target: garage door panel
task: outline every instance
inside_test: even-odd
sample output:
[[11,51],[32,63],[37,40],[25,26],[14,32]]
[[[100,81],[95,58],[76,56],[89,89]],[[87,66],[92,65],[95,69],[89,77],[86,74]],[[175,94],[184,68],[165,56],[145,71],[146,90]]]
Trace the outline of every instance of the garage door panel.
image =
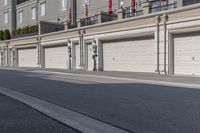
[[190,56],[178,56],[180,57],[176,57],[175,62],[176,63],[188,62],[192,62],[192,57]]
[[174,68],[175,74],[181,74],[196,75],[200,75],[200,44],[200,37],[199,33],[187,33],[189,34],[184,34],[176,35],[174,38],[174,58]]
[[103,43],[104,65],[104,70],[113,71],[124,71],[143,72],[155,72],[155,59],[154,44],[154,40],[152,39],[142,39],[140,40],[131,40],[127,41],[125,40],[122,42],[105,42]]
[[68,59],[67,46],[61,46],[57,47],[49,47],[45,48],[45,67],[48,68],[52,68],[67,69],[68,67],[68,62],[69,64]]
[[27,48],[25,49],[18,49],[18,63],[19,67],[37,67],[37,49],[35,48]]
[[[195,66],[194,69],[195,73],[196,71],[195,75],[200,75],[200,67]],[[198,63],[198,66],[200,66],[200,63]]]

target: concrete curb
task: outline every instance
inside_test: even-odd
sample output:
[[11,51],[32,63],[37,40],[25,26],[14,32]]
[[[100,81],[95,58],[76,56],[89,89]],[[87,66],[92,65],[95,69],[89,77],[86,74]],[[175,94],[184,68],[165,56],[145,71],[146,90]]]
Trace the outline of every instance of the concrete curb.
[[178,82],[180,83],[171,82],[163,81],[147,80],[140,79],[128,78],[117,77],[107,76],[96,75],[82,74],[69,73],[59,72],[46,71],[38,70],[34,70],[31,72],[39,72],[46,73],[59,74],[71,76],[76,76],[89,77],[100,78],[109,79],[120,80],[129,81],[135,83],[141,83],[145,84],[158,85],[164,86],[179,87],[187,88],[200,89],[200,84],[194,84],[182,83]]
[[1,93],[17,100],[28,105],[37,110],[69,126],[80,131],[84,133],[129,133],[129,132],[118,128],[107,124],[97,120],[91,118],[81,114],[67,109],[62,107],[48,102],[40,99],[35,98],[31,96],[20,93],[19,92],[8,89],[9,88],[0,87],[0,93]]
[[59,74],[66,75],[70,76],[68,75],[77,76],[87,77],[102,78],[107,79],[124,80],[129,81],[135,83],[139,83],[155,85],[167,86],[174,87],[180,87],[196,89],[200,89],[200,84],[193,84],[177,82],[178,83],[174,82],[165,81],[151,80],[142,79],[128,78],[121,77],[107,76],[98,75],[84,74],[71,73],[61,72],[56,72],[38,69],[34,69],[28,70],[12,68],[0,68],[0,70],[12,70],[16,71],[33,72],[37,72],[35,73],[40,72],[46,73]]

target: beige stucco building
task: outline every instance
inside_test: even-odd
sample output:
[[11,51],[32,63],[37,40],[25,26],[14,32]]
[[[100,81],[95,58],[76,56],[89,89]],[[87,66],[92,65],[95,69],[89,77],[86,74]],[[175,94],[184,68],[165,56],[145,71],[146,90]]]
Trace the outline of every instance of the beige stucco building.
[[[165,74],[176,75],[200,76],[200,1],[194,4],[190,1],[179,0],[175,1],[168,1],[168,3],[157,3],[157,4],[144,0],[135,11],[130,11],[129,8],[118,8],[122,5],[113,6],[113,14],[109,15],[96,9],[89,9],[89,15],[87,19],[84,19],[84,13],[77,9],[77,28],[70,28],[65,25],[65,30],[33,36],[14,39],[0,42],[1,52],[1,59],[2,65],[21,67],[36,67],[49,68],[72,69],[82,69],[87,71],[91,71],[95,70],[100,71],[120,71],[141,72]],[[102,11],[106,11],[107,7],[105,2],[105,6]],[[7,55],[2,51],[7,48]],[[94,14],[91,10],[95,10]]]

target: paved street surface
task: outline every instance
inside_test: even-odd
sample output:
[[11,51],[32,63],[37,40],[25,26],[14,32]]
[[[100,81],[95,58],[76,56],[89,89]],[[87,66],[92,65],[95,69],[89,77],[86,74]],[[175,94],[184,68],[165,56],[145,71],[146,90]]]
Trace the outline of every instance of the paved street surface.
[[30,95],[64,107],[102,121],[120,128],[126,129],[132,132],[143,133],[196,133],[200,132],[200,89],[194,89],[175,87],[164,86],[143,84],[127,80],[84,76],[85,75],[75,75],[59,74],[48,72],[40,72],[24,71],[0,70],[0,86],[18,91],[22,93]]
[[62,124],[40,113],[26,105],[23,104],[17,101],[6,96],[0,94],[0,132],[3,133],[77,133],[79,132]]

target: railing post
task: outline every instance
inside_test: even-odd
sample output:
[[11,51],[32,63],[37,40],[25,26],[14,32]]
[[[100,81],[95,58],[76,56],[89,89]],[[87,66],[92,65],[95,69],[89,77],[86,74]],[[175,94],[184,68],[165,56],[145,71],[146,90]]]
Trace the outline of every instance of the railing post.
[[64,24],[65,30],[69,29],[68,22],[64,22]]
[[142,3],[143,15],[145,15],[149,14],[149,2],[146,0],[142,0]]
[[77,28],[80,28],[81,26],[81,19],[78,19],[77,24]]
[[177,0],[177,7],[182,7],[183,5],[183,0]]
[[121,8],[122,9],[118,9],[117,12],[118,17],[119,21],[121,19],[123,19],[123,9]]
[[102,12],[99,12],[98,15],[98,23],[102,23]]

